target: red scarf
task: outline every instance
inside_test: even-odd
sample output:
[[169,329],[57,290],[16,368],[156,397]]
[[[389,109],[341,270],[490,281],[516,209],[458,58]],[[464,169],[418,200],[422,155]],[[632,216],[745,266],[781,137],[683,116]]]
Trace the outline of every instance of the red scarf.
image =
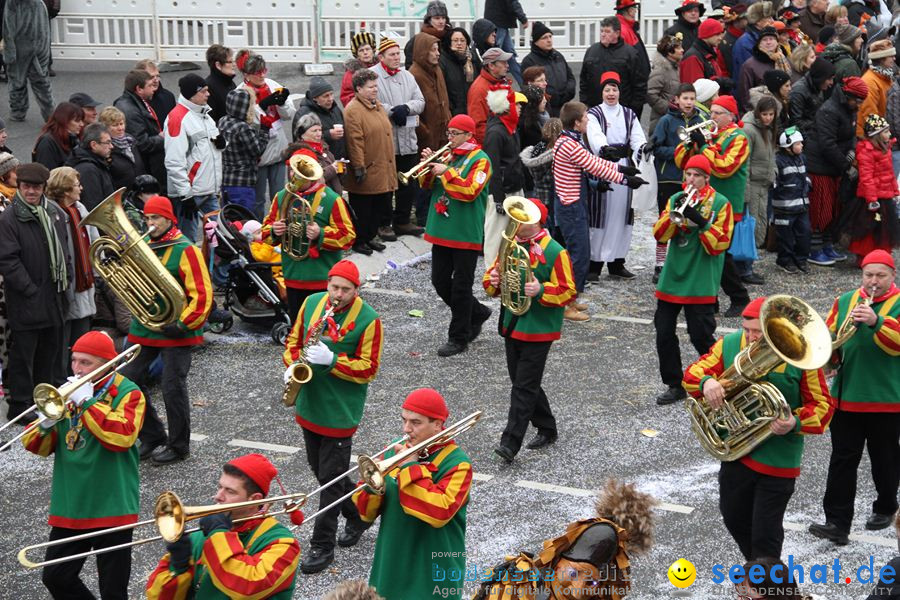
[[320,155],[324,154],[323,143],[321,142],[316,142],[308,140],[302,140],[308,146],[316,153]]
[[546,258],[542,247],[540,241],[549,234],[545,229],[542,229],[532,237],[528,239],[524,239],[517,237],[518,241],[529,244],[529,259],[532,264],[540,263],[545,265],[546,261]]
[[181,233],[179,229],[173,224],[160,238],[155,239],[151,240],[151,243],[158,243],[171,241],[176,239]]
[[[893,283],[889,289],[886,293],[881,296],[877,297],[873,299],[873,303],[878,303],[882,302],[892,296],[896,294],[900,293],[900,288],[895,284],[897,283]],[[867,289],[860,287],[860,297],[865,298],[869,297]]]
[[745,31],[733,25],[729,25],[726,31],[736,38],[740,38]]
[[[270,106],[265,113],[265,114],[260,117],[260,124],[270,127],[281,118],[280,117],[275,106]],[[258,104],[264,99],[272,93],[272,92],[266,83],[258,87],[247,81],[244,83],[256,93],[256,103]]]
[[393,76],[397,74],[400,70],[399,68],[397,69],[392,69],[387,66],[382,60],[380,63],[382,67],[389,76]]
[[89,258],[90,239],[86,228],[78,226],[81,220],[80,213],[75,205],[64,206],[59,204],[68,214],[70,223],[75,259],[75,274],[76,292],[83,292],[89,290],[93,285],[94,281],[91,264]]
[[506,90],[508,102],[510,107],[508,112],[503,115],[497,115],[507,130],[510,135],[514,134],[517,128],[519,118],[517,106],[515,102],[515,93],[509,84],[505,83],[499,83],[489,87],[489,91],[502,90]]
[[473,138],[469,138],[466,142],[464,142],[457,147],[451,150],[451,154],[455,156],[461,156],[466,155],[471,152],[480,148],[480,146],[475,142]]
[[639,40],[637,35],[634,30],[635,21],[630,21],[623,14],[618,14],[617,17],[621,25],[621,37],[626,44],[630,46],[635,46]]

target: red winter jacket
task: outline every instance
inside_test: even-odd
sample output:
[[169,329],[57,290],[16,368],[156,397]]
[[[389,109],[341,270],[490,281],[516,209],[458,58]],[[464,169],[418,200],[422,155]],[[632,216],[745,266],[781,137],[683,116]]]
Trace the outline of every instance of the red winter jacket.
[[[868,202],[873,202],[879,199],[892,198],[900,195],[896,178],[893,169],[890,150],[883,152],[874,147],[870,141],[868,139],[859,141],[856,147],[856,156],[858,164],[859,181],[857,191],[857,195]],[[894,144],[893,139],[889,148]]]

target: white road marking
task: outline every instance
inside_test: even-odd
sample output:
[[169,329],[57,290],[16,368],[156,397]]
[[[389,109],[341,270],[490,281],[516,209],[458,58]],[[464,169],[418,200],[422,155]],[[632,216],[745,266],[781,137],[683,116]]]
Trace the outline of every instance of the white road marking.
[[190,439],[191,441],[200,442],[204,441],[209,438],[208,437],[207,435],[195,433],[191,433],[190,435]]
[[665,502],[661,502],[655,507],[661,510],[669,512],[674,512],[682,514],[690,514],[696,509],[693,507]]
[[226,444],[230,446],[242,447],[284,453],[293,454],[299,452],[302,448],[297,447],[253,441],[238,439],[232,439]]
[[493,479],[495,477],[492,475],[481,473],[477,473],[477,472],[472,475],[473,480],[480,481],[489,481]]

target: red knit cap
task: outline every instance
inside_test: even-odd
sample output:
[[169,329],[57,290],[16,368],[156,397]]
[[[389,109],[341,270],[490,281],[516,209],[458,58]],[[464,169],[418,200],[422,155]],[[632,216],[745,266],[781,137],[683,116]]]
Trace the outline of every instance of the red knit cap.
[[760,314],[761,307],[767,298],[765,297],[759,297],[750,302],[744,309],[742,313],[742,317],[746,319],[755,319],[759,318]]
[[446,421],[449,415],[448,408],[444,399],[437,391],[431,388],[421,388],[411,392],[406,398],[401,408],[432,418]]
[[886,251],[879,248],[868,253],[862,260],[861,265],[863,267],[869,264],[882,264],[888,266],[892,269],[896,269],[892,255]]
[[339,276],[349,281],[358,287],[360,284],[360,276],[358,268],[351,260],[344,259],[337,262],[328,272],[328,277]]
[[540,218],[540,223],[545,224],[548,216],[548,210],[547,206],[543,204],[540,200],[533,198],[528,199],[539,209],[541,217]]
[[265,457],[260,454],[252,453],[233,459],[227,463],[239,470],[252,480],[262,491],[265,496],[268,495],[272,479],[276,477],[278,472],[275,466]]
[[859,77],[851,76],[852,77],[847,77],[842,80],[842,88],[845,94],[849,94],[852,95],[860,100],[865,100],[867,97],[869,92],[867,83]]
[[476,130],[476,125],[474,120],[469,116],[465,114],[460,114],[452,117],[448,124],[448,128],[453,128],[474,134]]
[[722,33],[724,31],[724,27],[719,20],[712,18],[708,18],[701,23],[698,29],[698,37],[701,39],[706,39]]
[[685,166],[684,170],[692,168],[698,169],[709,175],[711,174],[711,165],[708,159],[703,154],[694,154],[688,161]]
[[110,336],[106,333],[101,331],[90,331],[80,337],[71,348],[72,353],[77,352],[93,355],[108,361],[116,357],[117,354],[114,342]]
[[621,84],[621,78],[618,72],[612,71],[603,72],[600,78],[601,87],[605,87],[606,84],[610,82],[614,82],[617,86]]
[[720,96],[712,102],[712,106],[720,106],[724,108],[733,114],[737,118],[739,113],[736,101],[734,97],[729,95],[723,95],[725,96]]
[[161,216],[177,224],[177,219],[174,214],[171,202],[169,199],[163,196],[155,195],[146,201],[143,211],[145,215],[154,215]]

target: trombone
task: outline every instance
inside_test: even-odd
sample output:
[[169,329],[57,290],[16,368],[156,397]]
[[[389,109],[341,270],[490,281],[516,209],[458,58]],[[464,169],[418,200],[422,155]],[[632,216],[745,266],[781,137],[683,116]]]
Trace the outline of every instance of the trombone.
[[676,130],[676,134],[682,143],[690,142],[691,133],[698,128],[707,140],[718,134],[718,127],[715,121],[711,119],[701,122],[689,127],[680,127]]
[[398,174],[398,178],[401,184],[408,185],[410,180],[417,179],[421,176],[427,174],[431,169],[434,164],[450,162],[451,154],[450,141],[443,146],[409,170]]
[[[33,392],[35,405],[24,412],[0,428],[0,432],[30,413],[35,410],[42,416],[58,420],[65,415],[69,396],[75,391],[88,383],[97,383],[130,363],[139,353],[141,349],[140,344],[135,344],[93,371],[75,380],[64,384],[58,388],[46,383],[41,383],[36,386]],[[29,432],[31,428],[27,428],[12,439],[0,446],[0,451],[4,450]]]

